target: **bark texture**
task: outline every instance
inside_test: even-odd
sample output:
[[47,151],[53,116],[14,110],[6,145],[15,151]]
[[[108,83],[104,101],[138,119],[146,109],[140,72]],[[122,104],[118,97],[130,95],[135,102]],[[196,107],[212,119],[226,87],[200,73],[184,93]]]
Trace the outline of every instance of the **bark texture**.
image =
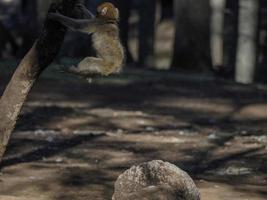
[[173,200],[200,200],[200,194],[196,186],[193,181],[188,174],[174,165],[167,162],[159,161],[153,161],[134,166],[119,176],[115,184],[115,189],[114,194],[112,200]]
[[[62,43],[66,32],[66,28],[56,22],[50,20],[46,20],[42,31],[39,37],[36,41],[33,46],[27,54],[23,59],[17,68],[11,80],[5,90],[0,100],[0,163],[2,159],[11,134],[16,124],[17,119],[19,115],[23,105],[31,89],[38,78],[42,72],[53,60],[57,54],[60,49]],[[64,0],[57,4],[53,4],[50,9],[50,11],[60,10],[64,15],[70,16],[74,15],[73,11],[75,6],[75,4],[79,2],[78,0]]]

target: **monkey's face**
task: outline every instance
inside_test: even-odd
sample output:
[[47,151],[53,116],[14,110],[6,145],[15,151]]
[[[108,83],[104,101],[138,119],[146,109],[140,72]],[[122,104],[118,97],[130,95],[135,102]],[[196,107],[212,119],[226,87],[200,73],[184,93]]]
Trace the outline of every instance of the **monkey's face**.
[[106,19],[111,20],[113,20],[118,21],[119,19],[119,11],[112,3],[107,2],[100,4],[97,8],[97,17]]

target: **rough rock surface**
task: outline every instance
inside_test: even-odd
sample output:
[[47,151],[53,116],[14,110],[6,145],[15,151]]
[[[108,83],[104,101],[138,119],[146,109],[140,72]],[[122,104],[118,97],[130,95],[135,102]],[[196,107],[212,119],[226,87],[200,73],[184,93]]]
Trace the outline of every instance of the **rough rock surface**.
[[188,174],[174,165],[167,162],[159,161],[153,161],[145,163],[135,166],[134,166],[126,171],[121,175],[118,178],[115,184],[115,189],[113,197],[113,200],[199,200],[200,196],[199,192],[196,186],[193,181]]

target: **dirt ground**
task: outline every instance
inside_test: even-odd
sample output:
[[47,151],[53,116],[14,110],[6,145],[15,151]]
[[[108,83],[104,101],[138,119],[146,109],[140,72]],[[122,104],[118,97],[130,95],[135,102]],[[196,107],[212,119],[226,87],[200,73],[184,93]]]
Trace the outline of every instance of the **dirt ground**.
[[[146,161],[158,159],[171,162],[188,172],[194,179],[201,192],[202,200],[267,200],[267,87],[259,85],[243,86],[201,75],[183,75],[178,73],[147,71],[134,69],[128,71],[120,76],[94,80],[92,84],[52,70],[45,73],[33,90],[20,118],[16,129],[13,135],[4,160],[0,177],[0,200],[95,200],[111,199],[113,192],[113,185],[118,175],[131,166]],[[0,91],[3,91],[9,77],[6,73],[0,73]]]

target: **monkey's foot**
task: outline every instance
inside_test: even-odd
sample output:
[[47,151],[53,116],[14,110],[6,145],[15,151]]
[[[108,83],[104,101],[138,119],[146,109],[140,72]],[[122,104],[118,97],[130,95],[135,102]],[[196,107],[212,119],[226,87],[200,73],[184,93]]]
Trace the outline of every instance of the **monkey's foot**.
[[63,65],[61,65],[57,67],[58,70],[63,73],[75,73],[75,75],[78,71],[76,67],[76,66],[73,65],[68,67]]

